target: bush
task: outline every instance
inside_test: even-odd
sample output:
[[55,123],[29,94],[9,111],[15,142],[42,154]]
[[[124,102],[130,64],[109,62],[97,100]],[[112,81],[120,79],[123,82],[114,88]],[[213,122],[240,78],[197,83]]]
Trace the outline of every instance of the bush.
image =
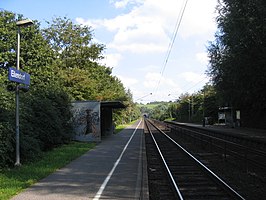
[[10,165],[14,160],[15,156],[14,155],[14,143],[15,145],[14,138],[14,131],[11,126],[8,122],[0,122],[0,168],[6,167]]
[[[70,142],[73,138],[73,134],[71,122],[70,100],[67,94],[62,90],[54,86],[48,86],[50,87],[41,88],[37,90],[32,89],[32,91],[25,93],[20,93],[20,153],[21,161],[23,162],[34,159],[43,151],[49,150],[57,146]],[[0,168],[6,167],[14,164],[15,158],[15,111],[14,107],[15,103],[14,98],[7,101],[7,96],[14,97],[14,93],[9,92],[0,97],[0,102],[5,96],[5,103],[0,103]]]
[[24,101],[23,108],[22,121],[23,119],[22,134],[29,137],[35,138],[36,142],[39,142],[40,150],[44,151],[48,150],[56,146],[69,142],[73,137],[72,132],[73,134],[72,127],[70,121],[71,117],[70,106],[70,100],[67,94],[61,90],[57,88],[50,87],[43,89],[34,91],[31,95],[24,96],[23,103]]
[[0,168],[6,167],[10,165],[12,163],[14,163],[15,157],[15,126],[12,125],[15,124],[15,112],[10,112],[13,111],[15,107],[14,102],[14,96],[10,95],[10,93],[5,90],[5,87],[1,87],[3,88],[0,88]]

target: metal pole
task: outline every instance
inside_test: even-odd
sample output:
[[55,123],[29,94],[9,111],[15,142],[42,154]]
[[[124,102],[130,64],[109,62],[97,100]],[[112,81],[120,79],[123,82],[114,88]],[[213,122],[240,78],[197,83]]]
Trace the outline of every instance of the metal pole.
[[191,108],[191,114],[192,112],[191,116],[193,120],[194,110],[193,97],[193,93],[192,95]]
[[205,90],[203,90],[203,102],[202,106],[203,112],[203,117],[202,115],[203,119],[202,118],[203,122],[202,120],[203,125],[202,123],[203,127],[205,127]]
[[[16,89],[15,93],[16,97],[16,159],[15,166],[19,166],[21,165],[20,160],[20,141],[19,124],[19,83],[16,84]],[[17,40],[17,62],[16,69],[19,70],[20,68],[20,27],[22,26],[27,27],[25,26],[29,26],[33,24],[32,20],[28,19],[25,20],[17,21],[16,24],[18,27]]]
[[[20,142],[19,125],[19,83],[17,83],[16,86],[16,92],[15,90],[16,98],[16,161],[15,166],[19,166],[21,165],[20,160]],[[20,62],[19,64],[20,54],[20,27],[18,26],[17,43],[17,62],[16,69],[19,70]]]
[[190,108],[190,99],[188,99],[188,103],[189,109],[188,107],[189,117],[189,123],[191,118],[190,113],[191,115]]

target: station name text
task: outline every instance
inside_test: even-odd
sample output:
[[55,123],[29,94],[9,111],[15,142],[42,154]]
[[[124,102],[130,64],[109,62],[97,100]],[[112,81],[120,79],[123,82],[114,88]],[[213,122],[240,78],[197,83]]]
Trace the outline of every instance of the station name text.
[[18,73],[14,70],[11,70],[11,77],[14,78],[21,79],[19,80],[25,81],[26,77],[26,75],[24,74]]

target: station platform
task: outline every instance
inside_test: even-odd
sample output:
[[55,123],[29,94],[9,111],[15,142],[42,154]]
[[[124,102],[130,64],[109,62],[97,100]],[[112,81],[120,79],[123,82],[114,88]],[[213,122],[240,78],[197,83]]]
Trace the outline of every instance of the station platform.
[[234,127],[234,128],[224,125],[205,125],[205,127],[204,128],[201,124],[187,123],[183,123],[179,122],[171,121],[173,123],[179,124],[181,125],[194,127],[205,130],[211,130],[214,132],[222,134],[225,134],[241,138],[243,138],[254,141],[266,144],[266,130],[260,129],[256,129],[241,127]]
[[96,147],[77,159],[32,186],[16,196],[11,199],[13,200],[70,200],[106,199],[110,200],[115,199],[148,199],[148,183],[146,167],[145,144],[143,131],[144,125],[143,119],[141,120],[123,130],[119,133],[115,135],[111,135],[102,140]]

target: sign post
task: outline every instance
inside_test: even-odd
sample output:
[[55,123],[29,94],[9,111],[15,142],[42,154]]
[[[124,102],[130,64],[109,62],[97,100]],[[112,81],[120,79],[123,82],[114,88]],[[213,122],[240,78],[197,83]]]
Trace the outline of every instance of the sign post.
[[10,69],[9,78],[13,81],[17,83],[16,86],[15,95],[16,93],[16,159],[15,166],[19,166],[21,165],[20,160],[20,155],[19,132],[19,89],[19,84],[22,83],[28,85],[29,85],[30,76],[26,73],[19,71],[20,65],[20,28],[28,26],[33,25],[33,21],[28,19],[24,19],[26,20],[21,20],[16,22],[16,26],[18,27],[17,38],[17,55],[16,70],[12,68]]
[[9,68],[9,72],[8,77],[9,81],[12,81],[17,83],[21,83],[26,85],[30,85],[30,76],[29,74],[13,68]]
[[20,166],[20,154],[19,147],[20,149],[19,140],[19,91],[21,87],[20,88],[19,84],[23,84],[27,86],[31,85],[30,84],[30,75],[27,73],[23,72],[19,70],[19,61],[17,61],[18,63],[17,68],[9,68],[9,70],[8,77],[9,81],[16,82],[16,87],[15,91],[16,95],[16,161],[15,166]]
[[27,88],[30,84],[30,75],[27,73],[20,71],[18,66],[17,65],[17,69],[13,68],[9,68],[9,70],[8,77],[9,81],[16,82],[16,86],[15,90],[16,96],[16,161],[15,166],[20,166],[20,154],[19,147],[20,149],[19,140],[19,92],[20,88],[24,88],[19,86],[21,85],[19,84],[23,84],[27,86]]

